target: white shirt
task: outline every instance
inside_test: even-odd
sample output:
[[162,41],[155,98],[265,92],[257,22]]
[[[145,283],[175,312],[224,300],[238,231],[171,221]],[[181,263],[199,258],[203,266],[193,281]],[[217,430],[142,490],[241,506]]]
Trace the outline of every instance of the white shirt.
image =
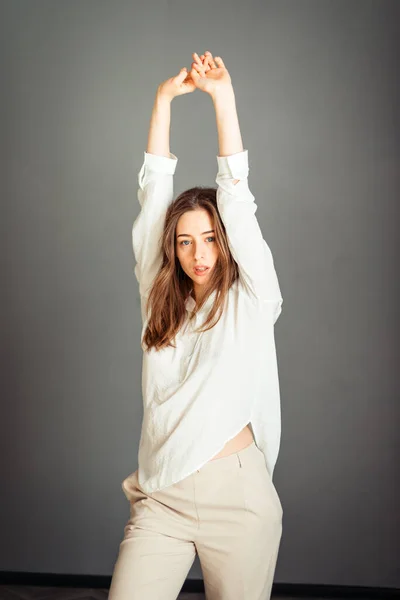
[[[144,351],[142,370],[143,417],[138,457],[138,482],[146,493],[154,492],[180,481],[200,468],[214,456],[250,422],[257,447],[262,450],[271,479],[279,451],[281,432],[280,396],[274,332],[274,325],[282,310],[282,298],[270,248],[264,240],[255,215],[257,206],[248,186],[248,150],[224,157],[217,156],[218,172],[216,179],[218,209],[225,226],[232,255],[239,267],[240,276],[230,288],[222,317],[214,327],[203,333],[193,332],[204,322],[216,294],[215,290],[191,324],[188,320],[176,336],[176,348],[169,347],[157,352],[153,348],[148,352]],[[162,257],[160,243],[167,208],[173,200],[173,179],[178,159],[171,152],[169,158],[144,152],[144,162],[139,173],[138,198],[141,210],[132,227],[133,250],[136,262],[134,271],[139,284],[142,312],[142,343],[147,322],[145,303],[153,281],[161,266]],[[186,302],[186,311],[192,311],[196,301],[190,296]],[[240,179],[236,186],[233,179]]]

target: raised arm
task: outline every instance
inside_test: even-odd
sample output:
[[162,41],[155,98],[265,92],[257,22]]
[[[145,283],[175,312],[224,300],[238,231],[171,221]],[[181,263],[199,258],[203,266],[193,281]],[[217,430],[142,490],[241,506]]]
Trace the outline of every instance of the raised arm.
[[157,90],[151,116],[149,131],[148,135],[147,152],[148,153],[155,155],[170,157],[170,134],[171,112],[171,100],[164,94]]
[[239,272],[246,287],[254,296],[270,304],[275,322],[280,315],[282,304],[282,298],[271,251],[264,238],[255,214],[257,207],[254,196],[249,189],[248,180],[249,167],[248,162],[248,150],[243,149],[233,89],[229,89],[225,92],[217,93],[213,98],[217,124],[219,147],[219,153],[217,157],[218,171],[216,179],[217,185],[217,199],[218,209],[226,229],[231,252],[239,267]]
[[146,298],[161,264],[162,257],[161,246],[161,238],[167,209],[173,198],[173,178],[178,160],[176,156],[170,153],[169,146],[169,138],[171,107],[171,101],[157,92],[152,112],[148,140],[147,150],[144,154],[144,160],[138,175],[138,199],[140,206],[140,211],[132,226],[132,244],[136,263],[134,271],[139,284],[140,295]]
[[255,199],[248,186],[248,151],[243,149],[234,93],[230,76],[221,58],[213,59],[211,53],[205,52],[205,61],[200,61],[198,55],[195,55],[194,72],[193,78],[196,85],[211,96],[215,110],[218,134],[219,152],[217,159],[218,166],[217,183],[217,199],[218,209],[225,226],[231,252],[238,265],[241,279],[249,293],[268,304],[275,323],[281,311],[282,298],[271,251],[262,234],[255,213],[257,209]]
[[171,104],[174,97],[191,92],[196,89],[186,69],[182,68],[177,76],[168,79],[158,86],[152,111],[148,137],[147,150],[144,154],[144,160],[138,175],[138,199],[140,206],[140,211],[132,227],[132,243],[136,264],[134,270],[138,282],[141,297],[146,298],[161,266],[162,256],[161,241],[167,209],[173,199],[173,178],[178,160],[176,156],[170,152],[170,138]]

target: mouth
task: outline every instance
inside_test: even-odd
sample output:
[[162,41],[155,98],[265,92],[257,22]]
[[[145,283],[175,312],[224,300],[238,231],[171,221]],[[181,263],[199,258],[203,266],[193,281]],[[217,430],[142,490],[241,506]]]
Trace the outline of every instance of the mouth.
[[208,272],[209,268],[210,267],[200,268],[200,269],[195,267],[193,270],[194,272],[197,276],[201,276],[205,275]]

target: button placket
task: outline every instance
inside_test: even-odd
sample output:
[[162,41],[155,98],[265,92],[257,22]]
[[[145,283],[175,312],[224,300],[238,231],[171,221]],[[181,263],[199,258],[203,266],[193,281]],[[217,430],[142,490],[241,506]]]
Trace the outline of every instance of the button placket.
[[[197,315],[196,315],[193,322],[187,325],[184,334],[183,342],[184,350],[184,355],[182,361],[182,367],[180,379],[181,383],[185,379],[192,359],[195,351],[199,344],[203,333],[196,333],[194,331],[197,327]],[[187,337],[185,340],[185,335]]]

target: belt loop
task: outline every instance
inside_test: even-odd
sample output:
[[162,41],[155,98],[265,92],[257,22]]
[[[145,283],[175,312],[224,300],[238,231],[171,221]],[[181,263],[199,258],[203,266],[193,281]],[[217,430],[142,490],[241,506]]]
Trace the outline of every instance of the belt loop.
[[242,468],[242,465],[241,460],[238,452],[237,455],[237,456],[239,463],[240,468]]

